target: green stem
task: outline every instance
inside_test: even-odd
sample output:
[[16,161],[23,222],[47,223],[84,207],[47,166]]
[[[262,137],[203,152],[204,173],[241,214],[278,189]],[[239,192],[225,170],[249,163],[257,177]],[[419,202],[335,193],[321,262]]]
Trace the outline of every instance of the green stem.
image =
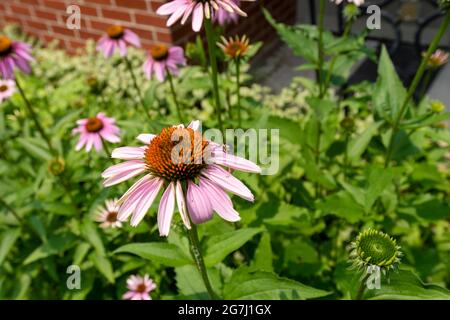
[[345,140],[345,145],[344,158],[343,169],[344,177],[344,181],[345,181],[347,177],[348,167],[348,149],[350,137],[350,134],[348,133],[346,133]]
[[430,69],[428,69],[425,74],[424,78],[421,92],[419,98],[419,106],[422,101],[423,101],[426,96],[427,90],[430,83],[432,74],[432,70]]
[[396,136],[400,128],[400,124],[403,118],[405,112],[410,101],[418,86],[423,75],[426,70],[428,61],[430,57],[436,50],[450,23],[450,10],[447,12],[443,22],[440,27],[438,32],[429,47],[427,51],[422,60],[418,70],[409,89],[395,121],[393,125],[391,135],[390,142],[387,149],[385,161],[385,169],[389,166],[391,160]]
[[210,19],[205,19],[205,28],[207,40],[211,69],[211,74],[213,85],[213,95],[214,97],[219,129],[224,133],[224,129],[221,117],[221,111],[222,111],[219,92],[218,81],[218,74],[217,59],[215,51],[216,47],[215,39],[211,21]]
[[107,156],[107,158],[110,158],[111,157],[111,153],[109,148],[106,142],[104,141],[103,145],[105,152]]
[[[334,70],[335,65],[339,56],[340,55],[334,55],[330,63],[330,66],[324,86],[324,92],[327,92],[328,88],[330,84],[332,75]],[[346,23],[343,35],[342,37],[346,38],[349,34],[351,29],[353,20],[348,20]]]
[[30,102],[27,98],[24,91],[20,85],[18,80],[15,77],[15,82],[21,96],[24,101],[30,115],[35,124],[36,127],[38,131],[41,136],[45,141],[50,151],[53,155],[56,154],[52,146],[49,138],[40,124],[37,115],[34,110]]
[[208,293],[210,299],[217,300],[218,297],[213,290],[208,276],[206,267],[203,258],[201,251],[200,246],[196,225],[191,222],[191,229],[188,229],[187,231],[190,243],[190,248],[192,256],[194,259],[197,267],[202,277],[203,281]]
[[171,91],[176,108],[179,120],[181,124],[184,123],[184,122],[180,106],[178,102],[177,96],[175,90],[175,88],[173,82],[173,78],[169,70],[166,68],[167,77],[169,81]]
[[235,58],[236,70],[236,90],[237,98],[238,118],[238,124],[240,128],[242,126],[241,113],[241,104],[240,85],[240,59],[239,56],[236,60]]
[[323,71],[324,61],[324,47],[323,42],[324,22],[325,4],[325,0],[320,0],[319,17],[319,21],[318,30],[319,34],[318,43],[318,66],[319,72],[318,72],[319,94],[319,98],[323,98],[324,94],[325,94],[324,87]]
[[149,120],[152,120],[149,114],[148,109],[146,106],[142,97],[142,94],[140,89],[137,83],[136,77],[133,71],[133,69],[130,61],[125,55],[124,60],[132,78],[133,84],[134,87],[137,93],[138,99],[143,111],[146,115]]
[[358,291],[356,295],[355,300],[362,300],[364,292],[365,292],[366,284],[367,279],[369,278],[370,274],[366,274],[362,279],[359,286]]
[[23,225],[24,223],[23,219],[19,216],[15,210],[5,201],[1,198],[0,199],[0,204],[8,210],[15,218],[19,223],[19,224]]

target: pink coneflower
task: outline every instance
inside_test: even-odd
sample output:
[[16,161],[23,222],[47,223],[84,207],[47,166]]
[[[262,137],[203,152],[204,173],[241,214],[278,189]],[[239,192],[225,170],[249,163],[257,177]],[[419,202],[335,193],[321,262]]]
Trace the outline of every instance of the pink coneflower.
[[14,81],[12,80],[0,80],[0,103],[1,103],[11,97],[14,92],[16,92],[16,86]]
[[34,60],[30,54],[31,46],[25,43],[17,41],[14,41],[5,36],[0,35],[0,74],[2,78],[7,79],[14,79],[14,71],[15,67],[19,68],[23,72],[27,74],[31,72],[31,68],[29,63]]
[[[350,3],[354,3],[355,5],[359,7],[360,6],[364,4],[364,0],[346,0]],[[330,0],[333,2],[339,5],[340,4],[345,0]]]
[[[162,15],[171,15],[167,22],[168,27],[172,25],[176,22],[181,19],[181,24],[184,24],[192,13],[192,27],[195,32],[198,32],[201,28],[204,18],[209,19],[221,8],[230,13],[236,13],[244,17],[248,15],[241,10],[234,0],[174,0],[165,4],[157,9],[157,14]],[[257,1],[255,0],[241,0],[244,1]]]
[[[446,52],[440,49],[438,49],[432,54],[427,62],[428,67],[433,69],[436,68],[440,67],[447,63],[449,59],[449,53]],[[427,55],[425,54],[427,53],[423,53],[423,56]]]
[[78,127],[73,129],[72,133],[75,134],[80,133],[80,138],[76,146],[77,151],[81,150],[85,145],[88,153],[92,148],[93,145],[97,151],[102,151],[102,139],[103,139],[112,143],[116,143],[120,142],[119,134],[120,130],[118,128],[115,124],[115,119],[106,117],[104,113],[98,113],[97,116],[79,120],[77,121]]
[[[112,153],[112,158],[127,160],[126,162],[112,166],[102,173],[105,187],[115,185],[139,175],[144,174],[119,200],[120,207],[118,216],[118,220],[125,221],[131,216],[131,225],[135,226],[139,224],[162,188],[165,190],[160,201],[157,218],[160,236],[168,236],[176,203],[185,226],[189,229],[191,219],[194,224],[199,224],[211,219],[214,211],[225,220],[233,222],[240,220],[240,216],[234,208],[231,200],[226,191],[233,193],[249,201],[253,201],[254,197],[250,190],[239,180],[221,166],[247,172],[261,173],[261,169],[254,163],[242,158],[228,154],[224,151],[224,147],[205,139],[199,131],[200,121],[194,121],[186,128],[182,125],[164,128],[159,135],[147,134],[141,134],[136,138],[146,145],[139,147],[124,147],[115,149]],[[176,138],[181,137],[181,142]],[[184,149],[179,149],[182,144]]]
[[234,59],[240,58],[244,57],[247,53],[250,47],[249,42],[249,38],[245,35],[240,38],[236,34],[235,38],[231,37],[227,39],[222,36],[221,38],[222,42],[218,42],[217,44],[222,50],[227,57]]
[[[222,8],[218,8],[220,9],[213,15],[213,22],[217,23],[222,26],[225,26],[232,23],[237,23],[239,19],[239,15],[237,13],[233,12],[231,13]],[[237,6],[241,5],[239,0],[230,0],[233,1]]]
[[165,79],[168,70],[172,75],[177,75],[179,71],[178,68],[179,65],[186,65],[186,60],[184,54],[183,48],[176,46],[170,48],[163,44],[158,44],[150,47],[149,54],[147,59],[143,66],[144,73],[148,79],[151,79],[153,73],[155,74],[157,79],[162,83]]
[[148,274],[145,274],[144,277],[134,275],[130,276],[127,280],[127,285],[128,291],[123,295],[123,299],[128,300],[151,300],[150,292],[154,290],[157,286],[149,276]]
[[117,48],[122,56],[127,55],[127,45],[132,45],[139,48],[141,47],[140,41],[138,36],[134,32],[119,25],[113,25],[108,27],[105,35],[100,38],[97,45],[97,50],[103,52],[105,58],[111,57],[114,53]]
[[101,206],[98,210],[97,215],[95,219],[98,222],[100,222],[100,227],[103,228],[118,228],[122,227],[122,222],[117,219],[117,218],[119,207],[117,204],[117,199],[112,199],[114,200],[106,200],[105,202],[105,206]]

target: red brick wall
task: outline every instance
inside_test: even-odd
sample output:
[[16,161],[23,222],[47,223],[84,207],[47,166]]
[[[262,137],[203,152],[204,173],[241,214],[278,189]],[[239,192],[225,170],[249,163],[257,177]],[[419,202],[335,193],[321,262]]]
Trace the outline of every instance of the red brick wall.
[[[120,24],[133,30],[139,35],[144,46],[159,42],[182,44],[195,37],[188,22],[184,28],[178,24],[168,29],[165,24],[167,18],[156,15],[156,10],[166,0],[0,0],[0,28],[8,23],[15,23],[20,25],[25,32],[36,36],[45,42],[55,38],[61,41],[61,45],[70,52],[74,52],[76,48],[83,47],[86,39],[91,38],[98,39],[110,24]],[[230,33],[246,33],[254,40],[266,40],[274,37],[274,30],[266,23],[259,6],[265,6],[277,19],[290,23],[294,22],[295,16],[296,0],[260,0],[255,3],[244,3],[244,9],[250,17],[241,19],[239,24],[231,27]],[[81,10],[81,30],[69,30],[66,26],[66,20],[68,16],[65,9],[70,5],[78,5]]]

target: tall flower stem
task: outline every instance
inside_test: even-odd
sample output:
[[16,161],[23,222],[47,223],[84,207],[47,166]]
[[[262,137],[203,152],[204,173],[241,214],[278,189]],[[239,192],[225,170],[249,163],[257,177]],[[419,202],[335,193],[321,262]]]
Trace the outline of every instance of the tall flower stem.
[[128,71],[129,71],[132,78],[133,84],[134,87],[137,93],[140,105],[141,105],[143,111],[146,115],[149,120],[152,120],[149,114],[147,106],[145,105],[141,91],[137,83],[136,77],[133,71],[133,69],[130,61],[125,55],[124,60],[125,61]]
[[[318,29],[319,35],[317,45],[318,43],[318,73],[319,95],[319,99],[323,98],[326,92],[324,80],[323,76],[324,58],[324,47],[323,40],[324,24],[325,4],[325,0],[320,0],[319,17],[319,22]],[[320,151],[321,141],[322,127],[320,121],[318,121],[317,130],[317,136],[315,152],[315,162],[318,170],[320,166]],[[317,199],[320,192],[320,186],[316,181],[315,186],[315,195]]]
[[430,69],[428,69],[425,73],[423,82],[422,87],[419,98],[419,104],[423,101],[426,96],[427,90],[431,80],[432,74],[432,70]]
[[240,84],[240,59],[239,57],[235,59],[236,69],[236,90],[237,98],[238,118],[238,124],[240,128],[242,126],[241,109],[241,103]]
[[324,87],[325,84],[323,76],[324,59],[325,57],[323,40],[324,24],[325,2],[325,0],[320,0],[319,14],[319,18],[318,33],[319,33],[318,40],[318,72],[319,94],[319,98],[323,98],[324,94],[325,94]]
[[214,300],[218,299],[218,297],[212,288],[207,272],[207,271],[201,251],[198,235],[197,229],[195,224],[191,223],[191,229],[188,229],[187,231],[190,243],[190,247],[191,253],[195,261],[197,267],[202,277],[203,281],[208,293],[209,297]]
[[355,297],[355,300],[362,300],[364,292],[365,292],[367,278],[368,279],[370,275],[369,273],[362,278],[359,286],[358,291]]
[[[329,86],[331,82],[331,77],[332,77],[335,65],[339,56],[340,55],[335,55],[332,59],[330,63],[330,67],[328,71],[327,76],[325,80],[324,87],[324,92],[327,92]],[[353,20],[348,20],[346,23],[342,37],[344,38],[348,37],[349,34],[351,30]]]
[[175,89],[173,82],[173,78],[169,70],[166,67],[166,72],[167,76],[170,86],[171,92],[173,97],[174,103],[176,107],[177,112],[180,123],[184,123],[184,122],[181,110],[177,97]]
[[218,72],[217,59],[215,51],[216,46],[213,28],[212,26],[211,19],[205,19],[205,30],[207,39],[209,59],[210,59],[211,70],[211,74],[213,86],[213,94],[215,102],[216,111],[219,129],[224,133],[224,129],[221,116],[221,111],[222,111],[219,92],[218,81]]
[[385,169],[389,166],[391,161],[395,139],[400,128],[400,125],[407,107],[423,76],[427,68],[427,63],[432,54],[435,52],[450,23],[450,9],[446,14],[442,23],[435,37],[429,47],[427,51],[422,60],[418,70],[410,86],[396,119],[392,127],[392,131],[390,141],[387,150],[385,160]]
[[240,128],[242,125],[241,106],[241,59],[237,58],[235,61],[236,65],[236,94],[237,98],[238,116],[238,122]]
[[32,119],[33,120],[38,131],[41,136],[45,141],[49,149],[52,154],[56,154],[52,146],[49,138],[40,124],[37,115],[32,106],[30,102],[27,98],[24,91],[19,82],[15,77],[15,82],[21,96],[24,101],[28,111]]

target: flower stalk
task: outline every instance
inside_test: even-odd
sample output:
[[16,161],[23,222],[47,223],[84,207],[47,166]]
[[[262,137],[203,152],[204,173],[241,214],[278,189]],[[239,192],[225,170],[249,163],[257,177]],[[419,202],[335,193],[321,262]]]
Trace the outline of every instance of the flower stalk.
[[148,109],[146,106],[142,97],[142,94],[140,89],[137,83],[136,77],[133,71],[133,69],[130,60],[125,56],[124,55],[124,60],[132,78],[133,84],[138,96],[139,102],[142,107],[143,112],[144,112],[149,120],[152,120],[149,114]]
[[215,102],[216,111],[219,129],[224,133],[224,129],[222,120],[221,115],[221,109],[222,111],[219,92],[218,81],[218,70],[216,52],[215,53],[216,43],[214,37],[214,33],[212,25],[211,19],[205,19],[205,29],[207,40],[208,48],[208,52],[210,60],[211,70],[211,74],[213,85],[213,94]]
[[207,271],[201,251],[198,235],[197,229],[195,224],[191,223],[191,228],[187,230],[190,246],[191,254],[195,261],[197,268],[201,275],[203,281],[208,293],[210,299],[214,300],[218,300],[218,297],[212,288],[207,272]]
[[427,68],[427,62],[431,56],[436,50],[450,23],[450,11],[447,11],[443,21],[435,37],[429,47],[426,53],[422,59],[421,63],[417,72],[410,86],[396,119],[395,120],[392,127],[392,131],[390,141],[386,152],[385,163],[385,168],[389,167],[391,161],[395,139],[400,128],[400,125],[408,105],[415,92]]
[[166,66],[166,70],[167,76],[170,86],[171,93],[176,107],[177,113],[180,123],[184,123],[184,121],[181,110],[178,100],[173,82],[173,78],[170,72]]
[[37,117],[37,115],[33,108],[18,80],[15,77],[15,82],[21,96],[24,101],[28,111],[31,117],[34,122],[37,129],[39,133],[46,143],[48,147],[50,152],[55,155],[55,151],[53,148],[51,144],[50,139],[47,134],[46,134]]
[[236,91],[237,99],[238,119],[238,124],[240,128],[242,126],[241,107],[241,103],[240,84],[240,59],[238,56],[235,60],[236,68]]

